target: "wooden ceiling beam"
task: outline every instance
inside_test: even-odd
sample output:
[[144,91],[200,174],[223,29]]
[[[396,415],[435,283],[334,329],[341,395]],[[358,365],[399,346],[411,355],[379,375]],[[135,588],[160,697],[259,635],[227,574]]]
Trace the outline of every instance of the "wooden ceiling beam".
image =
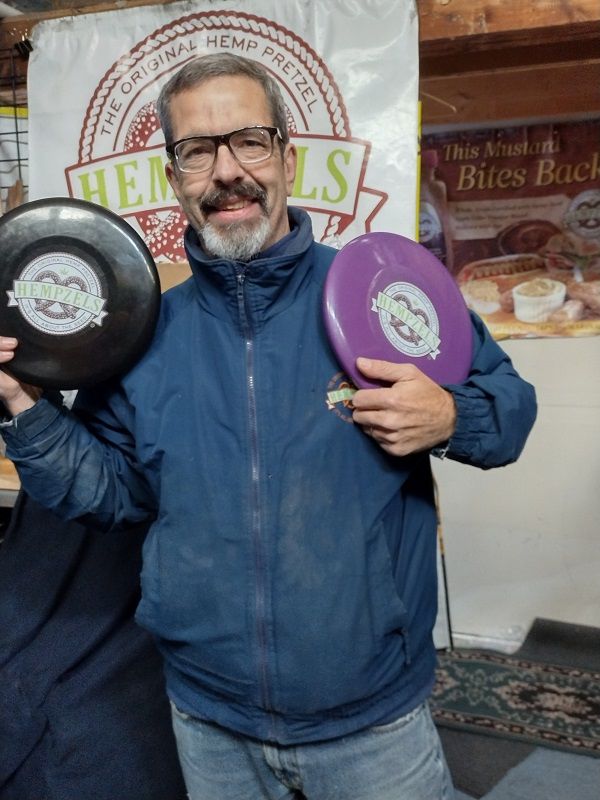
[[486,41],[492,42],[503,37],[508,38],[523,37],[536,40],[568,36],[571,29],[575,30],[586,24],[600,23],[600,4],[596,0],[508,0],[417,0],[420,26],[420,41],[433,48],[437,44],[445,48],[451,42],[467,38],[470,42],[475,38],[484,36]]

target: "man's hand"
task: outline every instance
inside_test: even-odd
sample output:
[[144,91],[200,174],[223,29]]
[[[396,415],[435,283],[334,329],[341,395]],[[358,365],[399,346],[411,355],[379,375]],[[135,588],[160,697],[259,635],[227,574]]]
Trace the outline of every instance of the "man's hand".
[[4,404],[9,413],[13,416],[32,407],[41,395],[41,389],[18,381],[10,376],[1,369],[2,365],[9,363],[14,358],[14,352],[18,344],[17,339],[10,337],[0,337],[0,399]]
[[354,407],[353,418],[356,423],[360,424],[368,435],[372,436],[387,453],[398,456],[403,456],[414,452],[426,450],[448,440],[454,432],[456,420],[456,410],[452,394],[438,385],[412,364],[395,364],[387,361],[357,358],[357,366],[366,378],[390,383],[390,387],[358,390],[352,400]]

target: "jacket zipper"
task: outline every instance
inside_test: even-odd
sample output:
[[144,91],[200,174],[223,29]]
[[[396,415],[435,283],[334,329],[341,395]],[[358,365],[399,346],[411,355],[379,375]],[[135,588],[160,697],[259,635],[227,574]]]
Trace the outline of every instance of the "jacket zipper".
[[255,604],[256,626],[259,655],[258,670],[264,708],[271,714],[272,709],[270,705],[267,654],[267,628],[265,590],[265,566],[260,495],[260,469],[255,379],[254,372],[254,346],[252,329],[247,312],[245,292],[245,268],[237,271],[237,301],[245,346],[245,357],[250,439],[251,471],[251,527],[254,550],[254,561],[256,573],[255,592]]

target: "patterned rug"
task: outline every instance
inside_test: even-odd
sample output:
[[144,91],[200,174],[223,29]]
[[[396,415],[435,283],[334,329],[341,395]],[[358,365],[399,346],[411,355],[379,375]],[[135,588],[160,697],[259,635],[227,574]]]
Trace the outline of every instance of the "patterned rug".
[[487,651],[459,650],[439,654],[437,680],[431,700],[434,719],[440,725],[462,730],[518,739],[539,746],[552,747],[600,757],[600,672],[534,662]]

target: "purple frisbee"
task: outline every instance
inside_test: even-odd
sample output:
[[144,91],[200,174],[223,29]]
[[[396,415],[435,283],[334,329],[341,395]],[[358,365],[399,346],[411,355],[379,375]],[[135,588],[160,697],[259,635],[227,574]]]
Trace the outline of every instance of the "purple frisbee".
[[468,376],[472,357],[472,329],[468,310],[458,286],[444,265],[423,246],[401,235],[384,232],[374,232],[357,237],[342,248],[333,260],[324,286],[323,311],[325,324],[330,343],[341,365],[359,388],[376,388],[381,385],[367,380],[356,367],[355,360],[359,356],[399,363],[412,363],[438,384],[460,383]]

